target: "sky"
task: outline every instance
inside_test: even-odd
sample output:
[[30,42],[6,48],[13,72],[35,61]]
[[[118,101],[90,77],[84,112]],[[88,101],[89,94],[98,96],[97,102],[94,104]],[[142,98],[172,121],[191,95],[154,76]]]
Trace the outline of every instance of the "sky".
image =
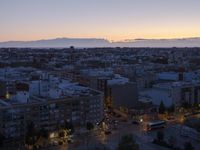
[[149,39],[172,38],[200,37],[200,0],[0,0],[0,41],[21,40],[26,41],[33,40],[57,38],[61,37],[76,38],[103,38],[112,41],[117,41],[129,39],[145,38]]

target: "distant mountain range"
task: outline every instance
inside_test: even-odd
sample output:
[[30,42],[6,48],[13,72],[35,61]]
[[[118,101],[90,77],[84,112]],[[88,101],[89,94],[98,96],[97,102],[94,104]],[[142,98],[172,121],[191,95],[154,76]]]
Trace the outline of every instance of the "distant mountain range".
[[105,39],[87,38],[60,38],[43,40],[31,41],[14,41],[0,42],[0,47],[34,47],[49,48],[53,47],[57,48],[74,46],[75,47],[82,47],[80,48],[87,47],[200,47],[200,37],[196,37],[198,38],[191,38],[171,39],[141,39],[127,40],[115,42],[111,42]]

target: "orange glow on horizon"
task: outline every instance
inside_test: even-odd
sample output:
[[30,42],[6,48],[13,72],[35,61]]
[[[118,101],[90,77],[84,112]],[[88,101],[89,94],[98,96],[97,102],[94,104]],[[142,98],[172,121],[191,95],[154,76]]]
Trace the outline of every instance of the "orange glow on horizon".
[[70,26],[66,29],[63,25],[58,25],[53,28],[51,27],[44,28],[46,27],[40,27],[38,26],[35,31],[34,29],[33,31],[31,27],[26,28],[23,30],[15,30],[12,32],[8,32],[6,31],[0,35],[0,41],[4,42],[5,41],[31,41],[44,39],[67,38],[97,38],[106,39],[110,41],[116,41],[131,40],[140,38],[141,39],[168,39],[185,38],[200,37],[200,31],[199,26],[193,26],[193,28],[190,28],[187,26],[178,27],[168,26],[167,25],[163,27],[162,25],[153,26],[145,27],[147,26],[142,26],[138,27],[138,26],[133,27],[130,25],[131,26],[112,27],[111,25],[107,27],[96,28],[92,27],[79,28]]
[[127,40],[142,39],[174,39],[189,38],[193,38],[200,37],[200,34],[193,34],[189,35],[181,34],[174,35],[168,34],[170,35],[154,35],[136,36],[120,36],[116,35],[112,36],[91,36],[87,35],[83,36],[63,36],[65,35],[57,36],[33,36],[35,37],[29,36],[20,36],[16,38],[12,38],[6,37],[8,38],[2,37],[0,37],[0,42],[13,41],[27,41],[44,40],[60,38],[90,38],[105,39],[111,42],[123,41]]
[[139,39],[137,38],[146,39],[166,39],[183,38],[200,37],[200,31],[199,24],[189,23],[185,23],[185,24],[177,22],[172,24],[167,21],[163,23],[157,22],[158,23],[151,22],[139,24],[139,23],[130,22],[130,24],[126,23],[115,24],[111,23],[95,24],[85,24],[83,23],[81,27],[77,24],[70,24],[60,23],[60,22],[46,26],[46,24],[37,24],[33,25],[29,24],[21,30],[21,26],[11,27],[12,30],[7,30],[6,27],[1,27],[2,32],[0,35],[0,41],[31,41],[45,39],[63,38],[61,37],[70,38],[97,38],[106,39],[110,41],[121,41],[129,39]]
[[172,0],[168,1],[154,0],[150,3],[146,0],[133,1],[129,0],[122,1],[110,0],[92,1],[88,0],[82,1],[84,0],[68,1],[62,0],[61,2],[45,0],[41,0],[29,1],[25,0],[15,1],[8,0],[0,3],[0,9],[2,10],[0,14],[1,21],[0,32],[0,41],[31,41],[43,39],[50,39],[66,37],[69,38],[103,38],[112,41],[122,41],[128,39],[168,39],[181,38],[200,37],[200,13],[199,9],[200,1],[188,1],[186,0],[182,1],[180,6],[180,0]]

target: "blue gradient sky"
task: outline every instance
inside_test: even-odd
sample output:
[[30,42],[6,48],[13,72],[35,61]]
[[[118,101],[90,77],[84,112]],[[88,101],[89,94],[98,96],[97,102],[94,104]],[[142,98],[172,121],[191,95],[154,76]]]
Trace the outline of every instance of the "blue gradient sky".
[[45,39],[61,37],[86,37],[105,38],[111,40],[118,40],[140,38],[171,38],[194,37],[200,37],[200,0],[0,0],[0,41],[15,40],[28,40]]

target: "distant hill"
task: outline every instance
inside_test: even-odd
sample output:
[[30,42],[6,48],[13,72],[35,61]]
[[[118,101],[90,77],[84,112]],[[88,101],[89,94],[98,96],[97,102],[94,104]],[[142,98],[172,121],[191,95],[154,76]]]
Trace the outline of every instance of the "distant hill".
[[105,39],[87,38],[57,38],[55,39],[40,40],[34,41],[16,41],[0,42],[0,47],[47,47],[45,48],[54,47],[68,47],[72,46],[79,47],[200,47],[200,38],[192,38],[172,39],[139,39],[129,40],[114,42],[109,42],[109,41]]
[[129,40],[118,42],[112,43],[116,46],[120,46],[121,45],[129,47],[200,47],[200,38],[182,38],[180,39],[141,39]]
[[0,47],[68,47],[72,46],[79,47],[104,47],[109,46],[110,42],[104,39],[86,38],[57,38],[55,39],[40,40],[34,41],[16,41],[0,42]]

